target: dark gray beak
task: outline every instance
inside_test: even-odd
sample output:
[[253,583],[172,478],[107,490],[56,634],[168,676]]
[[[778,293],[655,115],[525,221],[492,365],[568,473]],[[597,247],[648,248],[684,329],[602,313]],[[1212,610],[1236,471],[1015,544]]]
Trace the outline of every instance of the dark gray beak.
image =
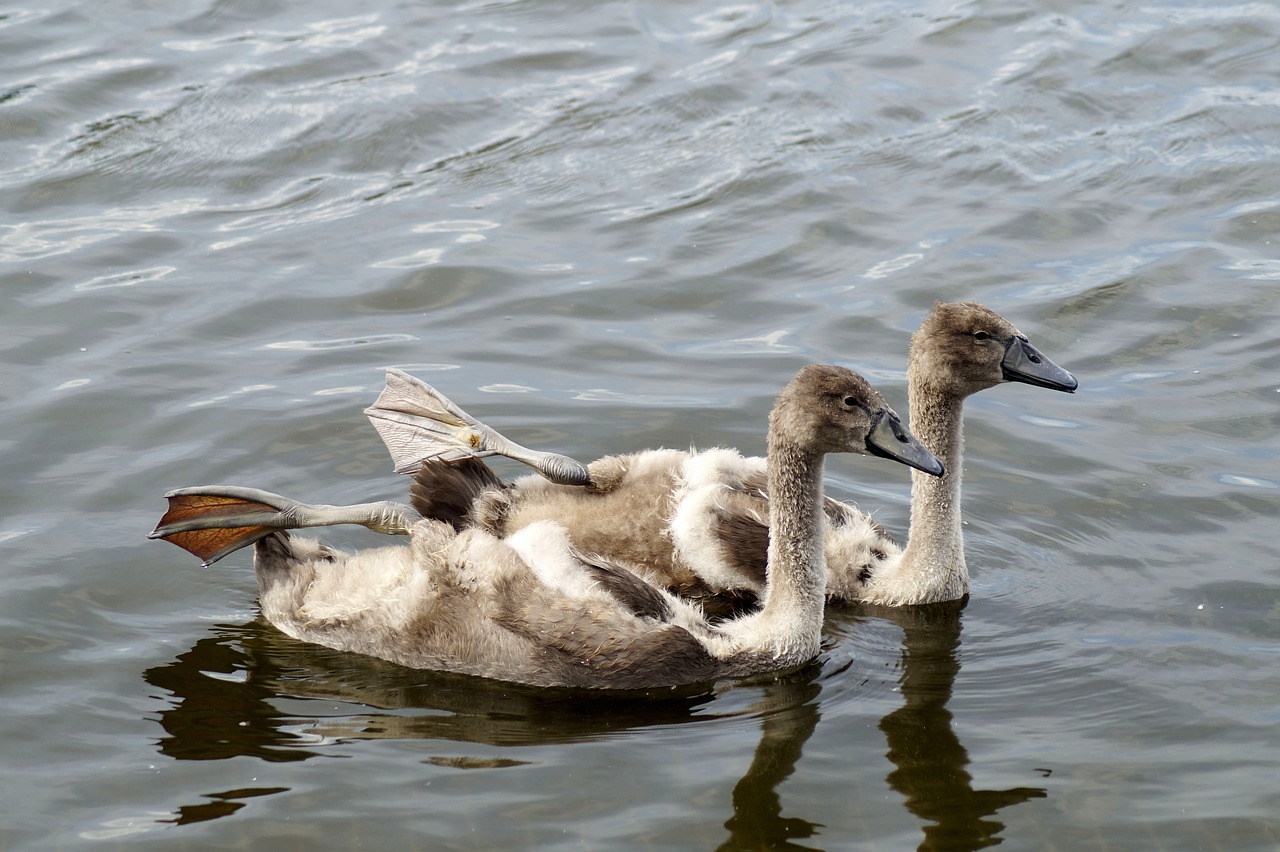
[[881,409],[875,416],[873,427],[866,441],[866,447],[869,453],[902,463],[928,474],[941,477],[945,472],[942,462],[916,439],[892,411]]
[[1006,380],[1025,383],[1041,387],[1073,393],[1078,387],[1078,381],[1071,373],[1061,368],[1045,356],[1023,337],[1013,337],[1006,348],[1006,354],[1002,361],[1003,376]]

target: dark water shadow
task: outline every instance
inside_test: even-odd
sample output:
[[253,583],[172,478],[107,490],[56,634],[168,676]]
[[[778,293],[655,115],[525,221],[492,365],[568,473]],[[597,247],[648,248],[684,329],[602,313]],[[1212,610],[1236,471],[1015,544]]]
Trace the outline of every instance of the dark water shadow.
[[941,604],[900,608],[858,606],[831,613],[832,619],[874,617],[894,623],[904,632],[899,683],[904,704],[883,717],[878,725],[887,740],[887,757],[895,767],[886,778],[890,787],[904,797],[906,808],[925,823],[919,850],[976,850],[1000,844],[1005,824],[994,817],[1000,809],[1048,796],[1045,788],[1019,787],[1002,790],[975,790],[968,768],[970,756],[954,731],[952,712],[947,707],[960,669],[961,621],[966,600]]
[[[338,756],[315,745],[370,739],[432,739],[497,746],[548,745],[593,739],[638,729],[737,717],[762,717],[765,732],[751,769],[734,790],[735,816],[725,825],[750,848],[760,848],[760,838],[811,835],[814,823],[782,819],[775,785],[792,772],[801,747],[818,722],[819,664],[783,676],[751,682],[763,696],[746,708],[722,714],[708,711],[718,692],[710,687],[613,693],[528,687],[466,676],[406,669],[380,660],[294,641],[260,620],[246,624],[220,626],[173,661],[144,671],[145,682],[166,691],[166,707],[155,716],[165,734],[156,743],[160,753],[178,760],[220,760],[244,756],[279,762]],[[231,815],[249,798],[288,790],[259,788],[203,794],[203,802],[180,807],[167,822],[186,824]],[[427,762],[467,769],[517,765],[524,761],[483,757],[441,756]],[[278,706],[296,700],[315,701],[303,718]]]
[[808,671],[805,679],[767,684],[761,701],[756,704],[761,720],[761,736],[747,771],[734,787],[732,798],[733,815],[724,824],[730,835],[718,848],[719,852],[734,850],[813,850],[811,845],[796,845],[793,841],[816,837],[822,824],[798,817],[784,817],[777,787],[794,772],[804,746],[815,730],[820,718],[818,699],[822,686],[816,679],[820,674],[820,666],[814,665]]
[[[714,694],[707,686],[678,690],[641,691],[618,694],[530,687],[463,675],[413,670],[371,657],[339,651],[292,640],[261,620],[242,625],[223,625],[173,662],[144,671],[144,680],[169,692],[170,707],[157,715],[166,735],[157,742],[160,752],[175,759],[204,760],[249,756],[271,761],[295,761],[328,755],[306,746],[319,740],[333,741],[395,738],[435,738],[500,746],[564,743],[634,728],[692,720],[696,709],[714,700]],[[279,711],[277,701],[293,699],[349,704],[326,715],[308,715],[304,729],[300,729],[298,714]]]
[[[718,693],[706,687],[614,694],[526,687],[459,675],[409,670],[384,661],[297,642],[260,621],[220,627],[171,662],[144,671],[146,682],[169,693],[157,720],[166,734],[156,742],[160,753],[179,760],[217,760],[246,756],[277,762],[335,756],[314,744],[370,739],[433,739],[498,746],[561,744],[646,728],[737,717],[760,718],[761,734],[749,767],[735,786],[722,850],[819,848],[795,842],[820,837],[822,824],[799,816],[784,816],[778,786],[795,772],[805,746],[820,722],[821,664],[750,684],[761,696],[746,709],[717,714],[710,709]],[[959,668],[961,604],[899,609],[860,607],[831,613],[837,632],[857,631],[859,622],[876,617],[898,625],[903,633],[900,682],[903,705],[880,720],[893,768],[886,780],[924,824],[920,849],[979,849],[1000,843],[1004,824],[993,817],[1000,809],[1047,795],[1044,789],[973,790],[968,753],[955,734],[948,704]],[[186,824],[232,815],[247,799],[287,791],[283,788],[252,788],[204,794],[204,801],[180,807],[167,822]],[[469,769],[521,764],[520,760],[449,756],[429,759],[431,763]],[[301,698],[326,710],[301,717],[277,705]]]

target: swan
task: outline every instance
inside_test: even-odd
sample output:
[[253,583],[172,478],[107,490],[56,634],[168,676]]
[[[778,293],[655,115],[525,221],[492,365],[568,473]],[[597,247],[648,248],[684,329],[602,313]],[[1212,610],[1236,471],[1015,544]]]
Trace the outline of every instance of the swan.
[[[591,556],[574,547],[563,525],[545,519],[500,538],[477,526],[458,531],[445,521],[421,518],[411,507],[388,502],[343,507],[302,504],[258,489],[216,486],[181,489],[168,494],[169,507],[150,537],[170,540],[209,563],[252,542],[261,609],[268,621],[293,638],[385,659],[411,667],[455,672],[535,685],[616,689],[665,687],[788,669],[809,662],[819,651],[826,578],[822,540],[822,470],[825,453],[844,452],[881,455],[940,476],[943,465],[905,429],[879,393],[859,375],[841,367],[813,365],[803,368],[778,396],[769,417],[767,470],[771,529],[763,606],[749,614],[713,625],[698,606],[652,585],[614,561]],[[348,555],[286,530],[334,523],[359,523],[381,532],[409,534],[409,545],[377,548]]]
[[[393,367],[382,395],[366,412],[390,449],[397,471],[415,474],[410,500],[421,515],[447,521],[458,529],[477,525],[501,537],[546,518],[559,518],[576,546],[639,566],[647,580],[686,597],[760,595],[765,591],[769,509],[765,460],[726,449],[686,452],[668,449],[605,457],[585,467],[570,457],[523,448],[471,417],[433,387]],[[827,524],[824,538],[829,599],[889,605],[923,604],[962,598],[969,589],[960,514],[963,439],[962,413],[965,397],[1004,382],[1020,382],[1067,392],[1077,389],[1077,379],[1039,352],[1009,321],[982,304],[937,302],[909,341],[908,395],[912,430],[947,468],[943,478],[913,471],[910,535],[905,551],[879,524],[855,508],[830,498],[823,501]],[[542,475],[527,475],[506,486],[479,458],[499,454],[527,463]]]

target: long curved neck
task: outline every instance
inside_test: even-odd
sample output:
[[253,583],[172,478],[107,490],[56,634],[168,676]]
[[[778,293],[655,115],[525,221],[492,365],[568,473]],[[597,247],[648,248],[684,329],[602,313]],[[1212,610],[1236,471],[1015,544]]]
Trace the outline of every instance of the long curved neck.
[[911,431],[944,463],[946,474],[940,478],[912,471],[912,505],[908,545],[903,555],[900,576],[909,577],[920,598],[916,603],[953,599],[964,594],[968,588],[968,572],[965,560],[960,507],[963,458],[962,412],[964,397],[929,386],[913,372],[908,383]]
[[816,653],[820,638],[826,589],[826,570],[823,546],[824,519],[821,510],[824,455],[805,450],[771,433],[769,438],[768,463],[770,532],[764,604],[759,612],[759,622],[767,633],[760,638],[777,642],[783,637],[781,652]]

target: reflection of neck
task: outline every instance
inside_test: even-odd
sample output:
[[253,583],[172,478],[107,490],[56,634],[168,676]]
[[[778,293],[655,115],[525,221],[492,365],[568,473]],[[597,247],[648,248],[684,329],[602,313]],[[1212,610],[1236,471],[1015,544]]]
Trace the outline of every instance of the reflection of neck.
[[928,606],[897,609],[888,615],[904,629],[903,667],[900,682],[904,705],[881,719],[879,727],[886,736],[887,756],[894,766],[887,779],[890,786],[905,797],[907,809],[930,824],[923,825],[924,837],[919,849],[976,849],[998,844],[1005,824],[991,817],[1000,809],[1047,795],[1043,788],[1015,788],[1004,790],[975,790],[967,766],[970,758],[955,732],[952,716],[947,706],[960,665],[959,655],[962,602],[955,601]]
[[963,447],[962,416],[963,396],[927,386],[913,370],[909,384],[910,427],[916,437],[943,462],[947,473],[942,477],[933,477],[918,471],[912,471],[912,506],[908,545],[902,557],[901,575],[912,578],[912,587],[926,591],[926,596],[915,602],[924,603],[960,598],[968,591],[968,573],[965,561],[960,509]]
[[799,817],[784,817],[777,787],[793,773],[804,746],[815,730],[820,716],[817,699],[821,686],[812,682],[794,687],[784,681],[766,685],[764,704],[785,702],[791,706],[763,708],[760,712],[762,723],[761,737],[749,768],[733,789],[733,815],[725,824],[731,836],[718,848],[722,851],[748,849],[803,849],[790,841],[813,837],[819,825]]

